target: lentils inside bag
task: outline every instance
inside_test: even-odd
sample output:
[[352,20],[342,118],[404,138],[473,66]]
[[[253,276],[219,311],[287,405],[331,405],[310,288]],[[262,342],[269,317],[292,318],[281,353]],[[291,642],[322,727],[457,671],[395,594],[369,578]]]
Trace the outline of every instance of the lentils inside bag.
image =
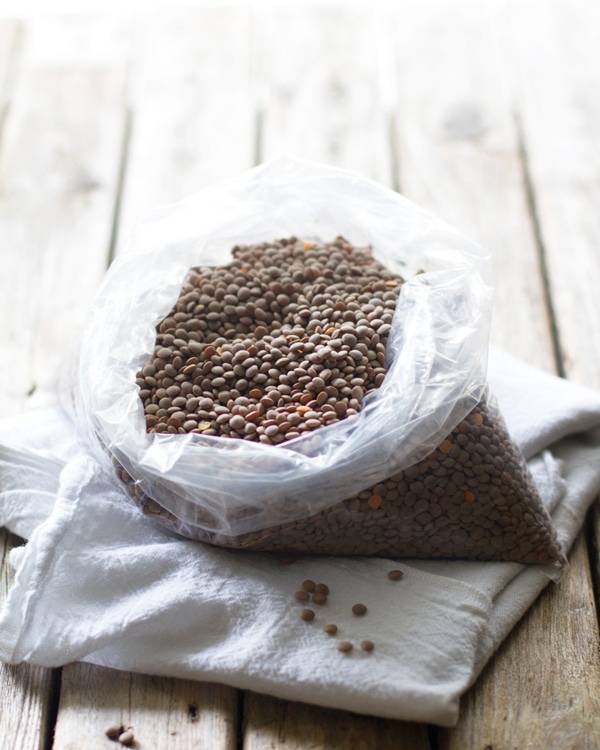
[[[293,238],[233,248],[233,261],[225,266],[191,268],[174,308],[158,325],[154,354],[137,376],[148,432],[212,436],[287,446],[311,432],[351,418],[369,406],[369,395],[382,385],[386,372],[386,345],[403,280],[374,259],[370,248],[356,248],[342,238],[323,243]],[[268,527],[234,536],[203,529],[201,507],[194,524],[181,520],[153,500],[121,466],[119,474],[140,506],[181,534],[222,546],[269,551],[290,551],[307,553],[509,560],[522,562],[561,563],[562,555],[553,527],[524,463],[491,399],[486,395],[429,456],[342,501],[306,517]]]

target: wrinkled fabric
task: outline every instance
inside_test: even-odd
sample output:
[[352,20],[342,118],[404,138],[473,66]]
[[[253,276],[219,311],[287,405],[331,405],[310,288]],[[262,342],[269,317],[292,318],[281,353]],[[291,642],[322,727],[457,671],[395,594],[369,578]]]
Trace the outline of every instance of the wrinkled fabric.
[[[392,718],[452,725],[458,718],[459,696],[470,686],[495,649],[549,581],[548,568],[515,564],[448,561],[394,561],[360,558],[311,558],[284,565],[272,556],[219,549],[178,538],[155,526],[132,506],[114,480],[81,445],[67,420],[56,408],[0,423],[0,523],[30,541],[11,552],[16,578],[0,617],[0,658],[7,662],[56,666],[78,660],[131,671],[219,682],[284,698]],[[600,490],[600,395],[533,369],[502,354],[492,354],[489,379],[513,436],[529,460],[530,470],[566,549],[570,546],[594,497]],[[301,622],[293,594],[305,577],[326,582],[332,592],[313,623]],[[321,626],[336,622],[339,638],[356,643],[367,637],[376,643],[374,653],[340,654]],[[354,602],[365,602],[369,613],[360,619],[350,613]],[[406,572],[402,581],[391,582],[385,574],[393,567]]]

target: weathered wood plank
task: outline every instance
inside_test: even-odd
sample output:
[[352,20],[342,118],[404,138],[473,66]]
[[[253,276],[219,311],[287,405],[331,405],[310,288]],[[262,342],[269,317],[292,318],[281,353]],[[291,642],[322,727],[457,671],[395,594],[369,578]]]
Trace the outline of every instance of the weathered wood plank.
[[508,93],[505,89],[484,4],[471,0],[426,1],[422,3],[404,3],[396,19],[394,43],[397,77],[397,139],[400,168],[398,179],[403,193],[433,210],[480,243],[493,254],[494,276],[496,280],[492,337],[493,342],[534,365],[550,370],[555,367],[549,320],[534,233],[528,213],[518,141]]
[[[13,748],[17,750],[32,750],[44,747],[53,691],[53,672],[49,670],[22,665],[15,667],[1,664],[0,669],[0,747]],[[12,103],[11,98],[22,58],[21,54],[24,30],[20,23],[9,21],[0,21],[0,158],[3,165],[0,169],[0,193],[7,189],[7,173],[4,164],[4,156],[10,149],[10,133],[6,136],[6,130],[12,129],[8,116]],[[19,539],[0,529],[0,606],[4,603],[13,578],[12,572],[7,563],[9,551],[19,544]],[[3,321],[8,324],[11,319],[8,307],[4,307],[4,300],[11,295],[5,283],[0,300]],[[21,405],[4,396],[0,400],[4,413],[17,411]],[[3,239],[2,259],[9,261],[12,255],[12,248],[4,242],[4,224],[0,220],[0,234]],[[9,369],[6,365],[9,360],[4,360],[3,372]]]
[[111,745],[105,735],[107,728],[114,726],[132,727],[139,747],[155,750],[183,750],[189,748],[216,748],[224,750],[234,750],[237,741],[236,720],[237,692],[222,686],[134,674],[83,664],[63,669],[60,710],[55,734],[54,749],[59,750],[100,750]]
[[264,82],[260,87],[263,129],[261,143],[261,156],[265,159],[289,153],[351,169],[387,183],[391,181],[391,165],[388,135],[388,121],[380,89],[377,26],[372,13],[363,6],[358,7],[317,4],[313,6],[302,5],[263,13],[258,17],[257,66]]
[[120,216],[118,252],[122,251],[129,232],[138,220],[158,206],[176,201],[215,181],[233,175],[253,165],[255,141],[254,91],[251,78],[251,24],[248,12],[240,7],[205,7],[155,14],[141,19],[132,76],[131,117],[131,137]]
[[81,325],[85,306],[96,288],[104,268],[110,234],[123,125],[124,105],[124,73],[108,61],[116,39],[110,30],[97,23],[71,20],[67,23],[32,21],[28,28],[18,87],[4,126],[0,159],[0,226],[5,284],[0,300],[0,314],[4,328],[3,356],[12,366],[0,368],[0,389],[11,412],[19,411],[30,403],[39,404],[55,400],[55,377]]
[[[21,665],[15,666],[0,664],[0,747],[18,750],[40,750],[44,747],[53,698],[54,683],[52,670]],[[4,604],[13,576],[7,562],[8,552],[19,544],[19,540],[0,528],[0,607]]]
[[[399,72],[398,136],[401,189],[410,197],[440,213],[493,250],[497,285],[493,339],[506,349],[537,366],[552,370],[555,366],[552,339],[534,225],[528,207],[518,135],[511,112],[510,92],[503,91],[503,78],[493,51],[495,43],[482,3],[447,1],[443,3],[419,3],[419,10],[403,4],[396,46]],[[493,746],[495,750],[523,747],[552,747],[548,733],[560,729],[563,742],[567,732],[575,730],[590,707],[592,694],[600,688],[595,643],[597,636],[588,558],[581,541],[560,586],[548,589],[503,646],[482,677],[464,699],[458,727],[438,732],[440,747],[452,750]],[[578,740],[591,734],[576,734]]]
[[[505,29],[507,37],[507,63],[514,61],[513,78],[518,102],[530,183],[535,199],[535,208],[545,260],[564,372],[567,377],[591,387],[600,388],[600,295],[600,220],[598,214],[600,195],[600,158],[598,148],[598,134],[600,130],[600,108],[596,94],[600,86],[600,49],[598,45],[600,10],[597,4],[560,0],[548,4],[542,15],[533,2],[510,3]],[[597,596],[600,590],[600,509],[597,501],[590,517],[590,549]],[[589,748],[600,743],[600,727],[588,743]],[[596,613],[600,612],[600,602],[596,600]]]
[[529,172],[548,273],[548,279],[557,320],[564,367],[570,378],[590,386],[600,387],[598,356],[600,352],[600,296],[600,265],[598,251],[600,240],[600,216],[598,212],[600,193],[600,153],[598,147],[598,135],[600,128],[600,101],[597,95],[600,85],[600,49],[598,42],[600,23],[600,8],[597,3],[556,1],[546,4],[542,14],[537,3],[527,1],[509,3],[506,26],[508,39],[506,56],[507,70],[511,62]]
[[[227,174],[235,173],[252,165],[254,138],[254,119],[249,103],[249,20],[245,10],[213,7],[195,11],[158,13],[141,20],[142,26],[134,51],[130,96],[131,127],[124,173],[118,237],[114,253],[124,252],[126,234],[139,217],[161,204],[172,202]],[[226,750],[236,744],[237,691],[227,687],[116,672],[77,663],[64,668],[54,748],[105,747],[103,732],[112,721],[131,723],[143,747],[178,748],[204,747]]]
[[[15,91],[4,124],[0,154],[0,230],[5,283],[0,298],[0,314],[4,328],[3,358],[12,365],[0,368],[0,389],[3,413],[18,413],[31,405],[54,401],[55,375],[81,325],[81,314],[104,270],[111,227],[123,129],[125,69],[114,57],[119,38],[113,26],[92,20],[33,20],[27,27]],[[53,674],[50,670],[1,667],[0,746],[26,748],[45,747],[51,708],[57,696],[52,695]],[[2,545],[7,552],[10,546],[5,534]]]
[[243,750],[313,750],[323,749],[332,750],[369,750],[373,748],[380,750],[418,750],[430,748],[426,726],[380,719],[280,700],[248,692],[245,696],[245,726]]
[[517,748],[556,748],[562,750],[592,750],[600,745],[597,632],[589,625],[596,620],[585,540],[581,535],[570,557],[570,567],[557,586],[550,585],[505,642],[480,676],[477,683],[464,697],[461,708],[461,720],[454,730],[439,730],[438,738],[439,750],[459,750],[491,747],[495,750],[513,750]]

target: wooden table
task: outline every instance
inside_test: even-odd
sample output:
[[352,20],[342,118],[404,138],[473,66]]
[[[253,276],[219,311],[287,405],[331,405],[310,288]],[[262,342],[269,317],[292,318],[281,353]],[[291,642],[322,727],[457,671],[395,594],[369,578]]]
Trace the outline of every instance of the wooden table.
[[[284,151],[349,167],[388,184],[442,215],[493,250],[498,275],[493,340],[530,363],[592,386],[600,386],[600,7],[591,1],[404,1],[389,9],[282,4],[271,10],[219,5],[167,11],[143,18],[65,18],[0,21],[0,219],[2,355],[0,398],[5,415],[53,401],[55,371],[81,325],[85,308],[112,257],[126,251],[126,233],[141,213]],[[0,748],[115,748],[104,736],[105,727],[119,721],[133,725],[142,748],[293,749],[358,748],[455,750],[576,749],[600,747],[598,629],[595,595],[599,517],[595,512],[571,553],[571,565],[558,586],[550,586],[515,630],[464,699],[459,726],[450,730],[374,719],[291,703],[219,686],[137,675],[73,663],[58,670],[0,667]],[[0,531],[2,558],[19,541]],[[5,596],[11,576],[5,565],[0,580],[0,598]]]

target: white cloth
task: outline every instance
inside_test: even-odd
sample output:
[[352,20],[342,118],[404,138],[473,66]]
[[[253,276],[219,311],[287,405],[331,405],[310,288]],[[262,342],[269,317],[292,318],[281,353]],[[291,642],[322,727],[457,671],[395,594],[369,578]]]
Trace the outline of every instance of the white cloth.
[[[398,563],[377,559],[319,558],[283,565],[267,555],[233,552],[179,539],[155,527],[130,504],[113,481],[78,444],[70,424],[54,409],[0,424],[0,523],[30,541],[10,554],[17,576],[0,617],[0,659],[54,667],[77,660],[133,671],[220,682],[285,698],[393,718],[451,725],[457,721],[459,697],[474,680],[488,658],[549,580],[547,569],[519,564],[428,561]],[[537,371],[497,353],[490,362],[490,380],[511,431],[529,459],[532,472],[566,547],[570,546],[590,504],[600,488],[600,395]],[[326,582],[331,590],[329,601],[312,624],[301,622],[293,593],[305,577]],[[338,623],[340,637],[356,642],[367,637],[376,643],[375,652],[341,655],[320,627],[326,622]],[[368,604],[368,616],[356,619],[349,611],[353,602]],[[405,570],[404,580],[392,583],[385,575],[392,566]]]

